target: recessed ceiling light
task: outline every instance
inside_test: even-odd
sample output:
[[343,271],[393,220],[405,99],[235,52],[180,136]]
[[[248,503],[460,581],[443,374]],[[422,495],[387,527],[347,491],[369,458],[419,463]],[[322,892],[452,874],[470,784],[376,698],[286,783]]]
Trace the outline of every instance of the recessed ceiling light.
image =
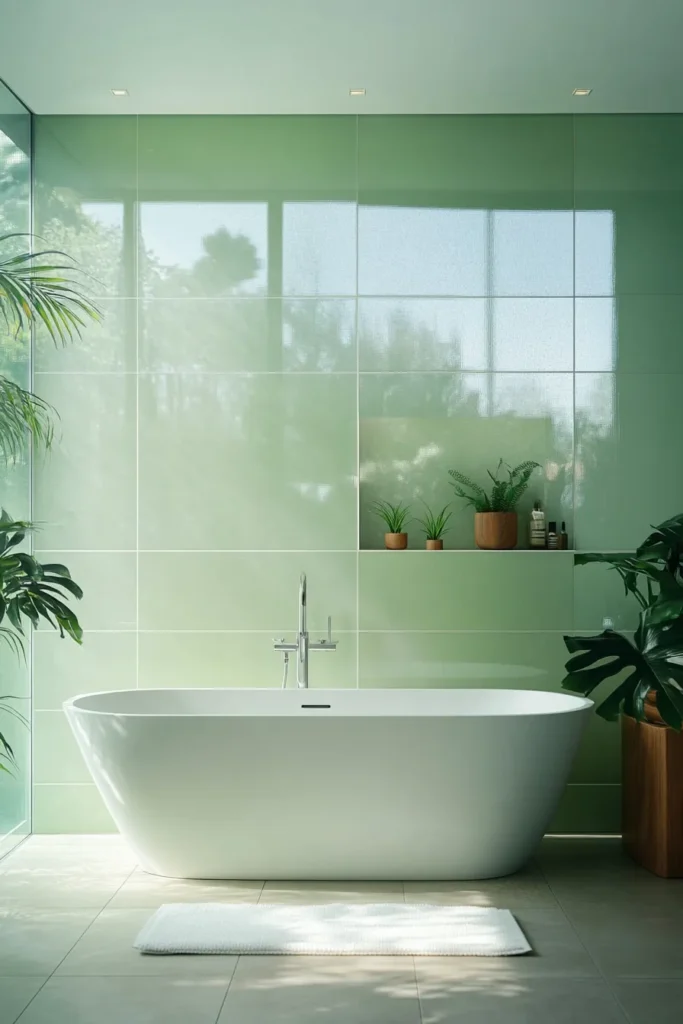
[[112,88],[111,91],[112,95],[116,97],[123,97],[128,95],[128,90],[119,88]]
[[575,88],[571,94],[578,97],[584,97],[589,95],[593,92],[591,88]]
[[366,95],[366,88],[351,88],[349,91],[349,95],[353,97],[361,97]]

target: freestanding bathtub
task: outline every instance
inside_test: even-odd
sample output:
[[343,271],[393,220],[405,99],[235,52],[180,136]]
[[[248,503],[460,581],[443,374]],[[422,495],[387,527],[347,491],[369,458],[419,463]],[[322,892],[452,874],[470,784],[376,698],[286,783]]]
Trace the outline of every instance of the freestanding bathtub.
[[148,872],[177,877],[256,879],[476,879],[513,873],[526,862],[547,828],[564,788],[592,701],[550,692],[482,689],[402,690],[142,689],[84,695],[65,702],[65,710],[91,774],[118,828]]

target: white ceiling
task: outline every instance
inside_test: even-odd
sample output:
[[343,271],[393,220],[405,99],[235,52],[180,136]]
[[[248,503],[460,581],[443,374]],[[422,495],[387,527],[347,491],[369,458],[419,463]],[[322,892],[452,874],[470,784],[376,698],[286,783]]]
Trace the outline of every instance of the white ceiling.
[[[450,113],[683,111],[683,0],[0,0],[0,76],[35,113]],[[587,100],[571,97],[573,87],[593,87]],[[130,90],[127,98],[115,100],[109,89],[121,86]],[[349,88],[359,86],[368,90],[364,99],[349,98]]]

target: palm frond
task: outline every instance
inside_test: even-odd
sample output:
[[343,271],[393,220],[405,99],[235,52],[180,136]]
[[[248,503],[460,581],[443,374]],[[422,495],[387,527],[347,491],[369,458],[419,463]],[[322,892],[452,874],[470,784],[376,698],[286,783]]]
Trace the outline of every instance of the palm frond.
[[54,419],[58,417],[56,411],[45,401],[4,376],[0,374],[0,455],[7,462],[17,458],[27,449],[29,437],[36,443],[49,449],[54,439]]
[[[8,330],[18,333],[29,328],[32,323],[42,323],[54,344],[64,345],[78,337],[89,320],[99,322],[102,318],[99,308],[82,294],[74,278],[75,273],[83,273],[76,262],[61,250],[43,250],[35,252],[22,252],[0,260],[0,312]],[[0,236],[0,248],[13,240],[32,237],[26,234],[14,233]]]

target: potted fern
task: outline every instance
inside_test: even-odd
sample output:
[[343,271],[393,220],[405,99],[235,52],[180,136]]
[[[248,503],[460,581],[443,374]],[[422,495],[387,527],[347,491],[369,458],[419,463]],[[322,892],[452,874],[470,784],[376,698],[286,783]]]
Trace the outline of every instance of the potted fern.
[[602,718],[622,721],[622,831],[625,850],[642,865],[662,877],[683,877],[683,695],[683,513],[659,524],[634,553],[576,553],[575,564],[602,563],[620,575],[626,592],[640,605],[639,624],[632,638],[608,628],[597,636],[565,636],[565,644],[571,656],[567,662],[563,688],[588,696],[605,683],[613,681],[612,687],[595,709]]
[[467,506],[473,506],[475,510],[475,542],[478,548],[488,550],[504,550],[516,547],[518,534],[518,519],[516,507],[527,489],[532,474],[539,464],[533,461],[526,461],[513,468],[500,459],[495,473],[486,470],[493,484],[488,491],[464,474],[456,470],[449,470],[456,496],[464,498]]
[[394,504],[381,499],[372,502],[372,512],[382,520],[387,528],[384,536],[385,548],[389,550],[402,550],[407,548],[408,542],[408,535],[404,528],[410,514],[410,506],[400,503]]
[[422,518],[418,519],[426,538],[426,550],[443,550],[443,536],[449,529],[448,522],[453,513],[448,503],[441,511],[434,513],[424,501],[426,512]]

